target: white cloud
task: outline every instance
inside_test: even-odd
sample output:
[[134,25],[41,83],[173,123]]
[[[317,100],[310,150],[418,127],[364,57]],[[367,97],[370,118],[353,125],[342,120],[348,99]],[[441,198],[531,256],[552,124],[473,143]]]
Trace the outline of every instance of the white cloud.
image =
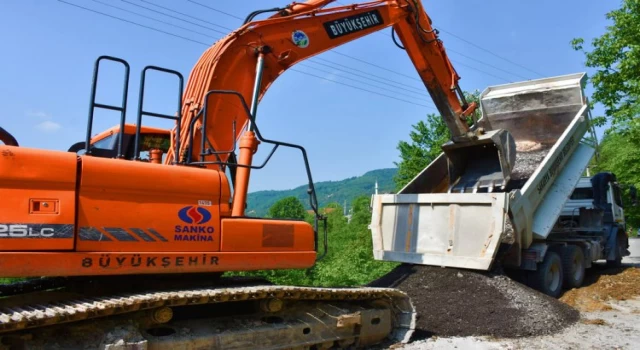
[[35,127],[36,129],[40,131],[50,133],[55,132],[61,129],[62,127],[61,125],[52,121],[44,121],[40,123],[38,123]]
[[330,82],[334,82],[337,75],[335,71],[333,71],[329,74],[325,75],[320,83],[323,84],[329,83]]
[[33,117],[37,118],[46,119],[50,118],[50,115],[42,111],[36,111],[30,110],[32,111],[27,111],[25,114],[29,117]]
[[40,132],[49,133],[53,133],[58,131],[62,129],[62,125],[56,122],[52,121],[52,115],[48,113],[41,110],[29,110],[25,112],[26,117],[37,119],[33,121],[35,123],[34,128]]

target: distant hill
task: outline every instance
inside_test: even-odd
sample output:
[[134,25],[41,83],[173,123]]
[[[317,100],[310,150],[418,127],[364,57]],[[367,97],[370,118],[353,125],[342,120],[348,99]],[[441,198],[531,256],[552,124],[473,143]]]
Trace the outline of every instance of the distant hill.
[[[315,186],[320,208],[332,202],[336,202],[342,205],[346,199],[348,207],[352,200],[361,195],[365,195],[369,196],[374,193],[375,180],[378,180],[378,189],[379,193],[388,193],[393,191],[395,186],[393,181],[393,177],[398,169],[394,168],[388,168],[369,171],[363,175],[349,178],[338,181],[315,182]],[[303,185],[293,189],[287,190],[270,190],[253,192],[248,194],[246,214],[250,216],[264,216],[268,213],[268,209],[277,201],[282,198],[290,196],[294,196],[301,200],[306,209],[310,209],[309,204],[309,197],[307,193],[307,185]]]

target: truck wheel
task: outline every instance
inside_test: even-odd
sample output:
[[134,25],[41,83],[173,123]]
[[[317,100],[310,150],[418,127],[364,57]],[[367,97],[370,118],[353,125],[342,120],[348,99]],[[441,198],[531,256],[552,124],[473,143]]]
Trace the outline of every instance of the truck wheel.
[[563,273],[562,262],[559,255],[552,251],[548,251],[545,256],[543,262],[539,263],[536,271],[532,273],[532,287],[542,292],[543,293],[555,298],[559,297],[561,293],[563,284]]
[[579,247],[574,245],[569,245],[563,248],[562,260],[564,280],[564,287],[568,289],[580,287],[583,283],[585,275],[585,263],[583,250]]

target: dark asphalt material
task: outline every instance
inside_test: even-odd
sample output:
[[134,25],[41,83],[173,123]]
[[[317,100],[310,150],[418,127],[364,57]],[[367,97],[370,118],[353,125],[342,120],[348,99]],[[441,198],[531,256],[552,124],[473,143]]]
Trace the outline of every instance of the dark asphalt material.
[[522,285],[505,276],[458,269],[427,266],[415,266],[404,264],[382,277],[368,286],[397,288],[409,294],[418,314],[417,319],[417,329],[413,339],[419,339],[433,336],[490,336],[511,338],[554,333],[577,321],[579,317],[579,312],[557,300]]

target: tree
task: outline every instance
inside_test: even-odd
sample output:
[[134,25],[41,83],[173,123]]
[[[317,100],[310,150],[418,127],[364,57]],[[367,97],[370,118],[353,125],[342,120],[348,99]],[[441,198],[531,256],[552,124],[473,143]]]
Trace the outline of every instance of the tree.
[[628,132],[630,126],[635,126],[634,131],[640,130],[637,119],[640,112],[640,76],[637,72],[640,72],[640,0],[622,0],[622,7],[606,14],[607,19],[612,20],[613,24],[607,27],[605,34],[591,40],[592,50],[587,52],[584,47],[584,38],[576,38],[572,40],[571,44],[575,50],[584,52],[586,59],[585,66],[597,69],[590,79],[595,89],[591,102],[604,104],[606,117],[600,117],[595,120],[599,126],[605,125],[607,119],[611,120],[612,131],[623,132]]
[[350,226],[359,225],[366,227],[371,223],[370,197],[366,196],[359,196],[353,200],[352,205],[353,210],[351,219]]
[[[441,117],[435,114],[428,114],[426,122],[421,120],[416,124],[412,125],[413,130],[410,133],[411,142],[403,141],[399,142],[397,148],[400,152],[400,162],[393,162],[399,168],[394,178],[396,186],[396,190],[400,190],[404,186],[438,156],[442,153],[441,146],[449,140],[451,136],[450,132]],[[475,90],[473,93],[465,92],[465,97],[468,103],[475,102],[479,104],[479,91]],[[472,117],[479,119],[480,115],[479,106]],[[467,122],[470,126],[473,122],[473,118],[469,117]]]
[[411,142],[403,141],[399,142],[397,148],[400,152],[401,162],[393,162],[399,168],[395,176],[394,174],[394,181],[396,185],[396,190],[400,190],[403,187],[416,175],[437,157],[441,152],[440,146],[448,140],[450,134],[445,124],[440,117],[434,114],[427,114],[427,122],[421,120],[416,124],[412,125],[413,130],[410,133]]
[[269,212],[269,217],[273,218],[277,218],[294,219],[304,220],[307,214],[301,201],[297,198],[293,196],[289,196],[281,199],[276,202],[270,207]]
[[[585,50],[585,42],[583,38],[576,38],[571,41],[572,48],[585,54],[585,66],[596,69],[589,79],[595,89],[590,102],[604,105],[605,115],[594,118],[594,123],[599,126],[604,126],[608,120],[611,124],[601,142],[599,158],[593,162],[595,171],[610,171],[615,173],[621,184],[640,186],[640,155],[637,151],[640,147],[640,77],[640,4],[640,0],[622,0],[621,7],[606,14],[606,18],[612,21],[612,25],[606,27],[605,33],[591,41],[591,51]],[[630,233],[635,233],[640,225],[640,207],[625,206],[625,214]],[[628,196],[628,187],[622,191]]]
[[326,205],[328,206],[319,209],[319,213],[327,217],[327,230],[330,232],[341,230],[347,223],[347,219],[344,215],[344,209],[339,203],[333,202]]
[[627,231],[631,236],[636,236],[638,228],[640,228],[640,206],[632,206],[629,193],[630,185],[640,188],[640,154],[637,149],[639,145],[630,138],[625,135],[618,133],[610,133],[603,138],[600,149],[600,156],[593,169],[595,172],[608,171],[615,173],[619,183],[621,184],[623,197],[625,216],[627,224]]

